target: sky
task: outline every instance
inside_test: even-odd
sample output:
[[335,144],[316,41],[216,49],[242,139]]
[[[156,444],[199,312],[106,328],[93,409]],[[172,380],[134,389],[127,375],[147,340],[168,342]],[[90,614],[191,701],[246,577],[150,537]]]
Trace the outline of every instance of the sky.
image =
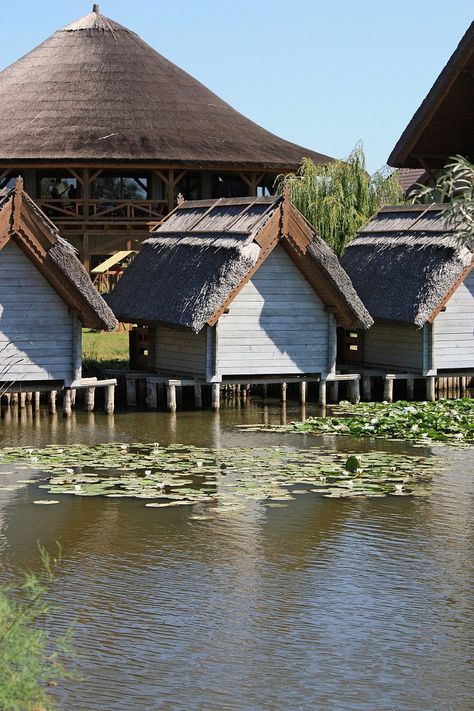
[[[99,11],[134,31],[159,52],[194,76],[242,113],[274,133],[303,146],[337,158],[345,158],[360,139],[364,144],[369,172],[373,172],[384,165],[397,140],[474,18],[473,0],[399,0],[395,3],[382,0],[325,0],[241,0],[232,2],[220,0],[176,0],[172,3],[153,0],[102,0]],[[0,32],[0,70],[8,66],[62,26],[91,11],[92,3],[87,0],[18,0],[14,3],[4,2]]]

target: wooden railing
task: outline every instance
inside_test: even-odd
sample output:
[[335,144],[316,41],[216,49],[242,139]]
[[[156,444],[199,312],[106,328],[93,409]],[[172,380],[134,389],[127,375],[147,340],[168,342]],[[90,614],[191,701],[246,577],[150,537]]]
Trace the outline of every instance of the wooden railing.
[[75,199],[45,199],[37,200],[37,204],[53,222],[84,222],[88,221],[101,222],[117,221],[126,222],[139,222],[160,221],[167,212],[167,201],[155,200],[124,200],[92,199],[87,201]]

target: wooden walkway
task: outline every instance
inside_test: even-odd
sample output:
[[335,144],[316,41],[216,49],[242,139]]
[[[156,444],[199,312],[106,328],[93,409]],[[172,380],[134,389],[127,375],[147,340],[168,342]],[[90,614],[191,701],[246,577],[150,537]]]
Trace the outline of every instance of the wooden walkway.
[[117,385],[117,378],[102,380],[95,378],[81,378],[65,388],[63,383],[59,381],[29,382],[19,382],[12,384],[5,384],[4,388],[0,382],[0,402],[8,407],[17,406],[22,409],[30,404],[34,412],[39,412],[41,404],[41,396],[47,397],[49,411],[52,415],[57,412],[57,401],[58,393],[62,393],[62,408],[64,417],[69,417],[76,402],[77,391],[84,391],[84,409],[89,412],[93,411],[95,406],[95,393],[97,389],[105,389],[104,410],[106,414],[113,414],[115,406],[115,389]]

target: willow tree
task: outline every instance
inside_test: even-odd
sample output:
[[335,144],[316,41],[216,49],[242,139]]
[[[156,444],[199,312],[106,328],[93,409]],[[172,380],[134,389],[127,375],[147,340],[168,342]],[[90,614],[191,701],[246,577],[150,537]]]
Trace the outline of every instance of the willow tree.
[[309,159],[304,159],[298,172],[278,177],[277,191],[281,194],[286,187],[289,191],[290,199],[337,255],[341,256],[346,246],[353,238],[360,227],[382,206],[388,204],[395,205],[403,202],[403,193],[398,176],[387,167],[377,171],[372,177],[367,173],[363,146],[359,142],[346,160],[336,160],[323,165],[316,165]]

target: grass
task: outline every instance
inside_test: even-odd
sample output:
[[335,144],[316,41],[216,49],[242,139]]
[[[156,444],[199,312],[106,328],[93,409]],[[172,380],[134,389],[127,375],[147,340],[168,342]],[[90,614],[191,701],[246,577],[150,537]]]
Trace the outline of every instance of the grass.
[[127,368],[129,364],[129,355],[128,332],[95,332],[88,329],[83,329],[83,362],[84,370],[93,375],[98,371],[109,368]]

